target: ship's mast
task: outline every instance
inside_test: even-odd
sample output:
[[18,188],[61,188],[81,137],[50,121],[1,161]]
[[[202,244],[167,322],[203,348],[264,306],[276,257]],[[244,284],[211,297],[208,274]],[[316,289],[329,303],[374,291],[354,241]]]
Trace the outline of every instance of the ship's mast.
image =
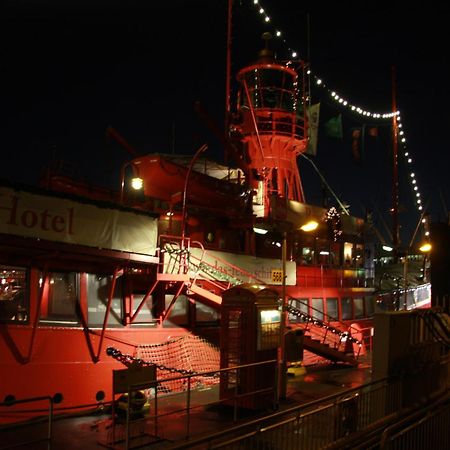
[[392,120],[392,141],[393,161],[392,184],[392,235],[393,241],[394,263],[397,263],[399,250],[399,233],[398,210],[399,197],[398,174],[398,135],[397,114],[396,91],[396,75],[395,66],[392,66],[392,111],[393,115]]

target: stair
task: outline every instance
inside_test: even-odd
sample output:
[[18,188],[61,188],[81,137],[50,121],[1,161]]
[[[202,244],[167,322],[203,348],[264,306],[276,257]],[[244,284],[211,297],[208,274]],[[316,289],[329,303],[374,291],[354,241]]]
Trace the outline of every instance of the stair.
[[304,335],[303,340],[303,345],[304,349],[310,351],[315,354],[322,357],[327,359],[333,362],[342,362],[354,366],[358,366],[358,361],[354,358],[353,354],[347,354],[339,350],[333,348],[328,345],[317,340],[308,335]]
[[188,288],[190,292],[188,295],[192,296],[192,293],[194,293],[196,298],[200,298],[204,302],[214,307],[219,307],[221,304],[222,298],[218,295],[211,292],[195,284],[191,284]]

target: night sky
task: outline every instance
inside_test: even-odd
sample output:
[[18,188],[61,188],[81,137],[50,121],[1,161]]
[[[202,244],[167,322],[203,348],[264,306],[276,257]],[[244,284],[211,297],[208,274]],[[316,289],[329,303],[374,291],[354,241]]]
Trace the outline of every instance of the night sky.
[[[220,160],[224,157],[220,143],[194,110],[194,103],[199,100],[215,122],[222,128],[225,96],[226,0],[157,1],[15,1],[3,0],[0,9],[0,85],[2,162],[0,178],[36,185],[44,168],[52,159],[65,160],[73,172],[87,181],[119,189],[120,167],[131,156],[115,142],[105,139],[105,129],[111,125],[141,154],[162,153],[192,154],[206,141],[209,145],[208,156]],[[383,2],[291,2],[284,0],[260,0],[271,20],[267,26],[251,0],[235,1],[233,21],[232,73],[253,59],[261,46],[261,33],[281,29],[285,40],[275,40],[274,47],[280,59],[288,59],[289,49],[295,49],[304,60],[309,55],[312,70],[332,89],[353,103],[374,112],[389,112],[392,107],[392,65],[397,69],[397,100],[410,154],[424,204],[428,204],[433,220],[444,220],[446,207],[450,206],[448,129],[450,125],[449,103],[449,37],[450,9],[441,2],[419,2],[406,8]],[[318,153],[314,160],[332,188],[356,216],[362,216],[367,208],[372,209],[378,227],[383,234],[382,218],[390,225],[387,211],[391,204],[391,157],[389,127],[378,126],[378,138],[366,138],[362,162],[358,164],[352,159],[350,134],[353,127],[381,125],[339,108],[323,88],[312,90],[313,102],[321,102],[321,120]],[[400,193],[402,238],[408,241],[419,217],[402,155],[400,161]],[[318,178],[307,161],[300,161],[300,168],[308,201],[322,203],[322,192]],[[343,139],[329,138],[323,131],[324,122],[340,113],[343,119]],[[307,16],[310,24],[309,49],[307,43]]]

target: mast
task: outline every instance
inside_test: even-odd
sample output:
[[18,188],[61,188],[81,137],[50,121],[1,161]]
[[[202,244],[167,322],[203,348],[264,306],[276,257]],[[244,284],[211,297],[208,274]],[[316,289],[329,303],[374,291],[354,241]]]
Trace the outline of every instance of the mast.
[[225,84],[226,82],[225,90],[226,88],[225,97],[225,115],[224,119],[225,127],[225,133],[228,138],[229,132],[229,120],[231,108],[230,100],[231,92],[231,43],[232,21],[232,16],[233,0],[228,0],[228,9],[227,32],[227,37],[226,60],[226,77]]
[[398,212],[399,195],[398,178],[398,137],[397,114],[396,91],[396,73],[395,66],[392,66],[392,110],[393,114],[392,121],[392,141],[393,161],[392,184],[392,233],[394,257],[394,263],[398,262],[399,233]]

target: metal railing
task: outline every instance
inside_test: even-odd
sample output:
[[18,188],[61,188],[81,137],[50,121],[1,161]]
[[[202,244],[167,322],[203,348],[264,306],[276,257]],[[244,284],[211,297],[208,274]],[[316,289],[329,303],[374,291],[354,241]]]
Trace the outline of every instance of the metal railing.
[[[132,393],[141,390],[151,390],[154,394],[149,406],[154,413],[146,415],[140,420],[133,420],[129,404],[128,404],[122,433],[116,431],[115,424],[107,444],[114,444],[120,441],[125,443],[125,449],[131,448],[130,445],[135,438],[143,435],[146,428],[153,427],[151,435],[157,438],[162,432],[167,433],[167,429],[164,425],[165,420],[173,424],[176,420],[180,426],[179,420],[180,414],[185,414],[184,423],[184,432],[182,438],[187,439],[191,438],[191,420],[194,410],[210,408],[214,405],[226,404],[232,407],[233,415],[233,422],[237,422],[239,409],[247,399],[262,398],[275,410],[277,402],[277,360],[270,360],[255,363],[236,366],[217,370],[184,375],[138,384],[129,385],[128,398],[131,398]],[[221,377],[227,375],[235,381],[232,387],[227,391],[232,393],[225,396],[219,393],[219,384],[216,385],[215,398],[211,399],[211,395],[194,397],[194,393],[198,393],[199,389],[191,379],[195,378],[212,376]],[[241,379],[256,379],[255,370],[260,370],[265,366],[273,366],[274,382],[261,387],[256,385],[252,387],[251,383],[246,386],[242,386]],[[158,394],[157,385],[161,382],[183,382],[186,388],[184,392],[175,395],[167,395],[161,398]],[[174,436],[165,435],[164,438],[174,440]],[[135,429],[139,436],[135,436]]]
[[188,442],[176,444],[170,447],[172,450],[191,449],[216,449],[239,450],[254,448],[261,449],[294,450],[306,449],[310,450],[323,448],[351,434],[362,430],[384,418],[391,415],[402,407],[402,386],[401,381],[391,381],[383,379],[302,405],[272,414],[244,424]]
[[[16,442],[16,437],[21,435],[18,433],[14,433],[14,442],[9,443],[5,446],[0,447],[0,450],[4,450],[19,447],[23,447],[32,448],[30,444],[35,444],[41,442],[47,442],[48,448],[51,446],[53,427],[53,413],[55,400],[50,396],[40,396],[38,397],[34,397],[17,400],[15,399],[7,400],[1,403],[0,404],[0,408],[11,408],[16,405],[37,402],[48,401],[47,428],[46,436],[22,442]],[[5,431],[12,428],[7,425],[1,428]],[[21,425],[14,424],[15,429]],[[3,437],[3,442],[5,442],[5,437]],[[19,410],[18,413],[23,412]]]

